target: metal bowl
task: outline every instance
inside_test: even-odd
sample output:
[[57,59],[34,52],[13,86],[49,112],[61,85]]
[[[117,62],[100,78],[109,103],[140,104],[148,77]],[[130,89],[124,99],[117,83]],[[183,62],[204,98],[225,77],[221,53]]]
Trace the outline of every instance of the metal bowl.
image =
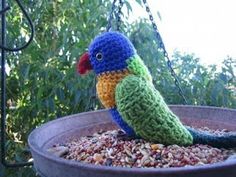
[[[47,152],[47,149],[58,143],[64,143],[72,139],[91,134],[100,130],[100,129],[109,130],[117,128],[113,122],[109,113],[106,109],[97,111],[82,113],[69,116],[52,121],[49,122],[34,130],[29,136],[28,141],[34,160],[35,168],[42,177],[207,177],[236,177],[236,161],[235,159],[208,165],[201,166],[155,169],[111,167],[88,164],[78,162],[57,157]],[[206,126],[212,129],[227,129],[232,131],[236,131],[236,110],[232,109],[226,109],[213,107],[191,106],[173,105],[169,107],[178,115],[185,124],[197,127],[202,127]]]

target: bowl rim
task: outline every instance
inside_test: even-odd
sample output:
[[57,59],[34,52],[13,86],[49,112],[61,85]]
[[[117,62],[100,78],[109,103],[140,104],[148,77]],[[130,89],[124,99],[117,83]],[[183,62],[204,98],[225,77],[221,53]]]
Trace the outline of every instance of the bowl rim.
[[[52,124],[59,121],[63,121],[65,119],[78,117],[78,115],[83,115],[94,114],[94,112],[106,112],[109,110],[105,109],[101,109],[101,110],[92,111],[88,112],[84,112],[76,114],[65,116],[59,119],[53,120],[43,124],[37,128],[32,131],[28,137],[28,143],[31,150],[32,151],[46,159],[52,162],[67,166],[76,167],[79,169],[82,169],[92,171],[104,171],[112,173],[117,172],[122,173],[126,173],[159,174],[171,174],[176,173],[180,174],[182,173],[184,174],[188,172],[200,172],[212,170],[226,169],[234,167],[235,169],[236,165],[236,159],[229,160],[215,163],[211,164],[207,164],[200,166],[175,167],[165,168],[143,168],[131,167],[133,168],[125,167],[117,167],[97,165],[86,163],[80,162],[73,160],[67,160],[63,158],[58,157],[44,150],[37,146],[37,143],[35,143],[35,137],[37,133],[38,132],[42,129],[46,128]],[[236,116],[236,109],[207,106],[202,106],[182,105],[170,105],[170,107],[184,107],[189,108],[212,109],[216,109],[224,111],[234,111]]]

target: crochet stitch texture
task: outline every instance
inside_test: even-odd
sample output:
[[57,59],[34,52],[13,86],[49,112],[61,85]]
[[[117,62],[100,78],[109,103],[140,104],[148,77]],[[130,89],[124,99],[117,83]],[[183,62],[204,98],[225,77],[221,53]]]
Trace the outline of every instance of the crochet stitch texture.
[[160,94],[153,86],[150,82],[145,80],[144,78],[133,75],[129,75],[122,80],[118,85],[116,89],[116,98],[117,108],[124,120],[133,128],[135,132],[143,138],[153,141],[165,144],[170,144],[189,145],[193,143],[193,139],[191,135],[188,131],[182,124],[177,116],[176,116],[171,112]]
[[121,80],[128,75],[129,75],[129,71],[126,69],[127,70],[118,71],[106,72],[101,74],[97,77],[98,81],[96,85],[98,96],[101,102],[104,106],[106,108],[114,108],[116,104],[115,101],[115,92],[116,86],[120,80]]
[[122,129],[130,136],[133,137],[137,137],[136,133],[134,131],[124,120],[119,113],[116,108],[113,108],[108,111],[111,113],[113,119],[120,127]]
[[[141,59],[136,53],[136,51],[133,45],[129,40],[129,39],[122,34],[117,32],[107,32],[109,33],[104,33],[95,38],[89,48],[90,61],[95,72],[97,74],[98,82],[96,86],[99,99],[104,106],[109,109],[114,121],[130,136],[140,136],[143,138],[165,144],[180,144],[186,145],[192,143],[192,137],[179,120],[169,109],[165,103],[159,92],[154,89],[152,82],[152,78],[146,66]],[[97,57],[99,53],[99,59]]]
[[135,55],[127,59],[127,61],[126,61],[128,65],[128,70],[131,71],[132,74],[137,75],[143,77],[148,80],[151,81],[152,81],[152,77],[148,69],[144,63],[138,55]]
[[[108,33],[104,33],[95,38],[89,48],[90,61],[96,74],[102,73],[108,71],[113,71],[122,70],[126,68],[127,68],[127,63],[124,61],[137,53],[133,45],[129,40],[127,37],[120,33],[116,32],[110,32]],[[103,59],[99,61],[99,60],[96,59],[96,54],[101,52]]]
[[218,136],[213,134],[208,134],[195,129],[184,126],[179,119],[168,107],[160,93],[155,89],[152,83],[152,78],[148,69],[137,53],[132,43],[123,34],[116,32],[105,32],[94,39],[89,48],[89,55],[84,56],[79,64],[80,73],[82,73],[92,68],[95,72],[98,78],[97,89],[99,98],[104,106],[109,109],[113,119],[128,135],[135,137],[140,137],[152,141],[164,144],[170,144],[187,145],[199,143],[206,144],[217,147],[223,147],[227,148],[232,147],[236,147],[236,134],[227,133],[227,134]]

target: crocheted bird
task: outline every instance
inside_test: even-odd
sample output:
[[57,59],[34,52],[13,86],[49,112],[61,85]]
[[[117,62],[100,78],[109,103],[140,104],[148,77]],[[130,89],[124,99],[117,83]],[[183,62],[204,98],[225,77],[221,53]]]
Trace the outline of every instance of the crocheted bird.
[[86,74],[88,71],[93,69],[96,74],[98,82],[96,86],[99,99],[106,109],[108,108],[114,121],[131,137],[140,137],[155,142],[161,143],[167,145],[171,144],[186,145],[197,144],[195,143],[208,144],[217,147],[236,147],[236,134],[229,134],[218,136],[186,127],[182,124],[180,120],[168,107],[160,93],[154,86],[152,82],[152,77],[149,72],[147,67],[137,53],[133,45],[127,37],[118,32],[105,32],[94,39],[89,47],[89,52],[84,54],[77,63],[77,71],[81,74]]

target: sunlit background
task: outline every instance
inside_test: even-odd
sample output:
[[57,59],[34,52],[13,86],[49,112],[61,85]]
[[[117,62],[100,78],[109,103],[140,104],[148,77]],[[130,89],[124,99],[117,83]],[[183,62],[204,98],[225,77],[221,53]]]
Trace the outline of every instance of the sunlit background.
[[[148,0],[152,12],[155,16],[155,19],[162,36],[167,49],[171,55],[176,50],[185,53],[194,53],[196,57],[199,57],[202,64],[214,64],[218,65],[228,56],[236,59],[236,25],[235,21],[236,15],[236,0]],[[134,20],[140,17],[147,16],[145,10],[135,3],[133,13],[131,20]],[[161,13],[159,18],[157,12]]]

